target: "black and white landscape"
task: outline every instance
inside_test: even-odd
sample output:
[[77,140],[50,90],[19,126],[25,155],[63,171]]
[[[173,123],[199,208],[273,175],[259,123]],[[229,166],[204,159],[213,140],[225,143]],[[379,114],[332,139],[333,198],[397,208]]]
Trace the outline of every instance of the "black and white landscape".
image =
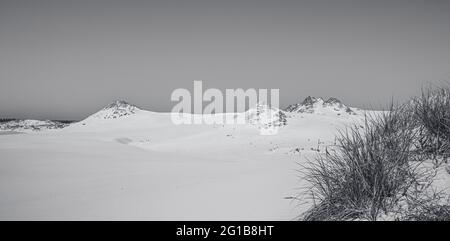
[[[309,185],[302,175],[307,175],[300,169],[319,155],[327,155],[336,145],[336,131],[350,125],[359,125],[363,127],[367,115],[383,115],[381,111],[367,111],[349,107],[334,98],[325,101],[320,98],[309,97],[302,102],[291,106],[284,112],[286,117],[277,135],[260,135],[259,128],[265,128],[254,124],[242,125],[173,125],[169,114],[146,111],[124,101],[117,101],[81,121],[60,126],[56,122],[28,120],[1,123],[0,150],[2,154],[1,167],[2,172],[0,192],[3,193],[0,207],[2,219],[122,219],[187,220],[294,220],[314,205],[307,192],[303,193]],[[445,189],[450,186],[450,177],[443,164],[438,170],[434,185],[438,188]],[[252,109],[245,113],[239,113],[249,118],[254,118]]]
[[[0,220],[450,220],[450,31],[450,3],[443,1],[242,1],[0,1]],[[191,89],[194,80],[203,80],[204,88],[216,88],[224,93],[226,89],[279,89],[280,105],[276,108],[262,102],[247,106],[244,112],[186,113],[187,117],[242,118],[246,124],[214,123],[175,124],[172,118],[171,92],[179,88]],[[277,133],[263,134],[275,127]],[[211,101],[203,100],[204,107]]]
[[[12,131],[0,137],[2,158],[1,191],[2,195],[1,212],[3,219],[170,219],[213,219],[288,220],[296,218],[308,205],[299,207],[293,198],[297,197],[299,189],[304,183],[297,176],[298,163],[305,161],[307,156],[312,157],[334,143],[335,129],[362,119],[364,111],[353,109],[354,113],[348,113],[345,104],[327,105],[319,98],[312,102],[298,105],[298,109],[286,113],[286,125],[281,127],[277,135],[261,136],[257,125],[173,125],[169,113],[160,113],[143,110],[123,101],[117,101],[85,119],[60,129],[42,127],[42,122],[26,120],[16,127],[7,122],[1,125],[1,129]],[[308,112],[296,112],[303,107]]]

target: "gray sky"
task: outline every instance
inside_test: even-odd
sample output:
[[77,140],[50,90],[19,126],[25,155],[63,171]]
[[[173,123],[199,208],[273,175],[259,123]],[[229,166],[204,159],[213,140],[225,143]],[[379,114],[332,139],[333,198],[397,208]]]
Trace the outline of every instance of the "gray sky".
[[308,95],[339,98],[349,105],[360,107],[379,107],[385,105],[393,95],[398,102],[418,93],[423,84],[440,82],[450,79],[450,1],[378,1],[280,1],[229,1],[169,1],[116,1],[72,0],[44,1],[0,0],[0,117],[68,119],[80,119],[96,111],[115,99],[124,99],[146,109],[156,111],[170,111],[174,104],[169,98],[175,88],[193,88],[192,80],[204,80],[204,88],[280,88],[280,106],[298,102]]

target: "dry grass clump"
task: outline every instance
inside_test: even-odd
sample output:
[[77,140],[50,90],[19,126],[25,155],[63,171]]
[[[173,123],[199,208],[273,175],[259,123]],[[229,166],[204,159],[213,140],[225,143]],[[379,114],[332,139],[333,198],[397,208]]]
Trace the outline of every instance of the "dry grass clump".
[[310,183],[309,196],[314,202],[314,206],[301,217],[305,220],[378,220],[383,217],[406,220],[449,220],[449,206],[439,204],[443,197],[439,191],[435,191],[431,185],[436,174],[436,166],[424,164],[431,158],[435,160],[446,160],[450,153],[450,92],[448,87],[424,92],[421,97],[413,100],[410,104],[398,107],[392,106],[390,110],[379,115],[368,116],[363,126],[353,126],[340,133],[337,138],[338,144],[334,151],[325,155],[320,155],[305,168],[306,172],[306,180]]
[[446,161],[450,156],[450,85],[438,88],[431,88],[422,91],[422,95],[418,98],[413,99],[412,105],[412,111],[413,111],[418,130],[418,148],[431,159],[436,160],[440,159]]

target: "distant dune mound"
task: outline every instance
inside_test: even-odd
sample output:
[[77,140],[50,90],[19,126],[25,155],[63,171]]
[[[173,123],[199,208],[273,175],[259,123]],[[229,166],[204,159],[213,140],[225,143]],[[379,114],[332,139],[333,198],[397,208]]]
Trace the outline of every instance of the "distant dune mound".
[[109,105],[104,108],[96,113],[90,116],[90,118],[109,119],[115,119],[120,118],[125,116],[129,116],[135,114],[140,111],[141,111],[141,109],[134,105],[130,104],[127,102],[123,100],[116,100]]
[[290,105],[286,108],[286,112],[297,113],[323,114],[327,113],[346,114],[355,115],[355,109],[347,106],[340,101],[339,99],[332,97],[325,101],[320,97],[314,97],[308,96],[303,102],[295,104]]

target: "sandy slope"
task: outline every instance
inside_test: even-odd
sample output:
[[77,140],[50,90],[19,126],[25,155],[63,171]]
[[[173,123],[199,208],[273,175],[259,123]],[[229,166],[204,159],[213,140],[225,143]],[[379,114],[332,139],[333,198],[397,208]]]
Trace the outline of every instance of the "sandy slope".
[[172,219],[251,220],[292,220],[310,205],[292,199],[304,184],[297,172],[299,163],[318,152],[310,149],[319,147],[323,152],[325,145],[333,144],[336,129],[355,122],[362,117],[300,113],[288,118],[288,125],[281,128],[277,135],[263,137],[254,127],[247,125],[173,125],[169,114],[141,111],[136,114],[115,119],[104,120],[91,118],[64,129],[24,134],[0,135],[0,219],[69,219],[139,219],[162,220]]

